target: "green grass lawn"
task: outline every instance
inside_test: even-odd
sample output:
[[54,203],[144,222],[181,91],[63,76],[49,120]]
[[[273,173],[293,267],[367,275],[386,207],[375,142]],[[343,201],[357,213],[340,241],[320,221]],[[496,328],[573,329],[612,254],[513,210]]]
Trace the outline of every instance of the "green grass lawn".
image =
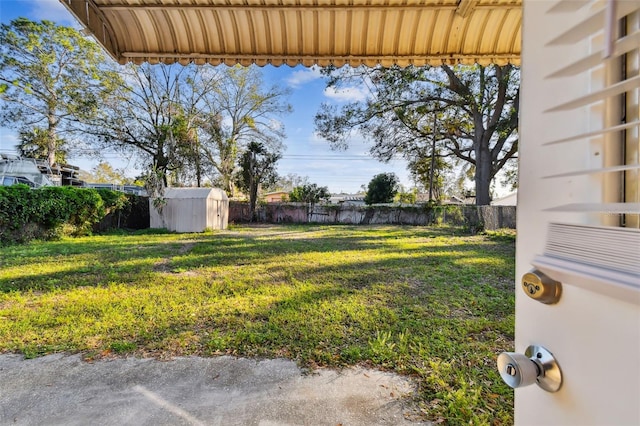
[[87,359],[126,354],[164,358],[180,355],[223,355],[291,358],[308,367],[362,364],[414,376],[419,386],[419,404],[428,419],[449,424],[509,424],[513,422],[513,392],[501,381],[494,364],[498,352],[513,349],[514,319],[514,236],[503,233],[469,236],[456,229],[389,226],[294,226],[234,227],[228,231],[200,234],[150,234],[97,236],[0,248],[0,352],[21,352],[29,358],[59,351],[82,352]]

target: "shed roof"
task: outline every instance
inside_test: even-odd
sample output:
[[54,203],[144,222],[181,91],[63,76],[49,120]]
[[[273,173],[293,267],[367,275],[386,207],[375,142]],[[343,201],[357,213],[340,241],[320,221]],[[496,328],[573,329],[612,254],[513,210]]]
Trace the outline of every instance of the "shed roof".
[[312,65],[393,65],[459,63],[520,63],[522,0],[59,0],[66,5],[119,63],[140,62],[235,64]]
[[164,195],[164,199],[206,199],[208,198],[220,200],[228,200],[226,193],[222,189],[216,188],[166,188]]

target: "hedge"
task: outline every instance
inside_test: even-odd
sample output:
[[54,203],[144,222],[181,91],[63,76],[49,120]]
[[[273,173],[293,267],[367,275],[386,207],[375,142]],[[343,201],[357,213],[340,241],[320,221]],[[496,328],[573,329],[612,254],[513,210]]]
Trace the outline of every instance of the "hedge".
[[38,189],[31,189],[25,185],[14,185],[0,188],[0,243],[5,244],[26,242],[33,239],[54,239],[66,234],[75,236],[92,234],[93,226],[101,221],[109,212],[125,208],[129,202],[125,194],[109,190],[71,187],[45,187]]

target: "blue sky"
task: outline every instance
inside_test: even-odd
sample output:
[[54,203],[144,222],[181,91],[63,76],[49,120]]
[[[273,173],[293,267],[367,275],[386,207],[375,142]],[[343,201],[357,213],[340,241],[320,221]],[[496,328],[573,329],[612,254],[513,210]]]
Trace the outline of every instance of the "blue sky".
[[[368,146],[363,140],[354,138],[348,151],[331,151],[327,142],[314,134],[313,118],[321,103],[327,101],[339,104],[356,99],[361,99],[366,95],[364,88],[354,87],[340,92],[328,91],[318,69],[299,66],[294,68],[286,66],[276,67],[268,65],[262,69],[265,82],[272,84],[276,83],[291,89],[290,101],[294,111],[282,119],[287,136],[285,143],[287,148],[278,164],[278,174],[285,175],[291,173],[309,177],[310,182],[329,187],[330,192],[357,192],[362,185],[366,185],[374,175],[384,172],[395,172],[404,186],[408,188],[412,186],[404,161],[396,160],[385,164],[372,159],[368,155]],[[0,21],[5,24],[20,16],[35,20],[51,20],[61,25],[78,26],[74,18],[58,0],[0,0]],[[118,168],[124,168],[127,175],[134,176],[139,173],[135,168],[135,162],[113,153],[106,152],[103,159]],[[0,152],[15,153],[14,148],[17,142],[16,132],[6,128],[0,128]],[[70,162],[86,170],[90,170],[99,160],[84,158],[71,158]]]

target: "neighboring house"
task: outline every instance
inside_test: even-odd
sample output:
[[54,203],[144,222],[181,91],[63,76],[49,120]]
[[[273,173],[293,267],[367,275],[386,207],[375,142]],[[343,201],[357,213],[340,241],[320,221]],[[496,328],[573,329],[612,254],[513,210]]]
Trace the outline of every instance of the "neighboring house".
[[516,206],[517,204],[517,191],[503,197],[496,199],[491,202],[491,205],[500,206]]
[[50,186],[55,185],[47,175],[42,173],[35,159],[29,159],[7,154],[0,154],[0,185],[7,186],[21,183],[35,188],[43,186]]
[[62,186],[84,186],[84,181],[80,179],[79,175],[80,173],[80,168],[69,164],[55,164],[50,166],[46,160],[35,160],[40,172],[47,175],[55,185]]
[[276,191],[278,192],[273,192],[265,194],[264,198],[267,203],[282,202],[287,201],[289,197],[289,193],[284,191]]
[[38,188],[44,186],[80,186],[92,188],[104,188],[137,195],[146,196],[146,192],[144,188],[136,185],[119,185],[103,183],[86,183],[79,178],[79,167],[66,164],[49,166],[46,161],[20,157],[15,155],[0,153],[0,186],[9,186],[15,184],[25,184],[33,188]]
[[107,189],[136,195],[141,196],[147,196],[147,192],[143,187],[136,185],[121,185],[105,183],[85,183],[85,187],[97,189]]
[[450,196],[447,200],[443,200],[442,204],[457,205],[475,205],[475,197],[461,197],[453,195],[454,196]]
[[67,164],[55,164],[51,166],[44,160],[39,160],[31,158],[24,158],[16,155],[4,154],[0,154],[0,180],[5,185],[9,185],[13,181],[17,183],[25,183],[32,187],[51,186],[81,186],[85,183],[79,178],[80,167]]

